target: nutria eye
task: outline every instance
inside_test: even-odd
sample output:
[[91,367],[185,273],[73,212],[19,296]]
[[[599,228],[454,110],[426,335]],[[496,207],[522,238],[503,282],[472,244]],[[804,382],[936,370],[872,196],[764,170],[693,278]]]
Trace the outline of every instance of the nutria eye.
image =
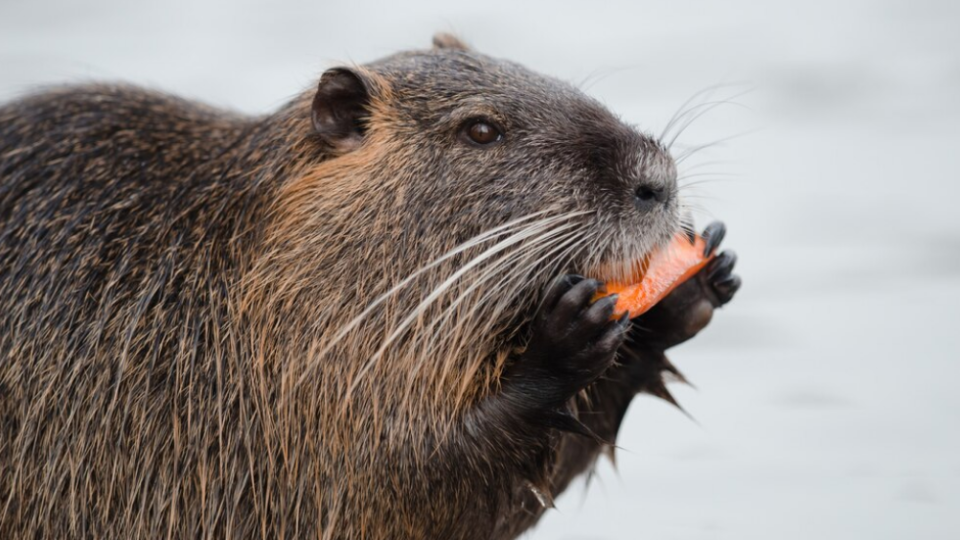
[[482,146],[489,146],[502,140],[502,134],[498,128],[491,124],[482,120],[471,122],[466,126],[465,133],[468,139],[474,144]]

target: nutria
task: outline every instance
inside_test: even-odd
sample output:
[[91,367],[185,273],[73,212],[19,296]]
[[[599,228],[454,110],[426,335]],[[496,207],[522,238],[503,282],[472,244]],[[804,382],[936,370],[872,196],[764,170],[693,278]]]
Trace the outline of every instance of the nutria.
[[[326,70],[316,87],[269,116],[246,117],[130,86],[78,86],[43,91],[0,108],[0,538],[141,538],[512,539],[536,522],[550,501],[612,444],[631,397],[644,390],[669,400],[663,375],[679,376],[662,351],[698,332],[739,287],[732,254],[724,253],[648,313],[633,321],[611,318],[614,298],[592,301],[603,281],[624,276],[650,250],[672,238],[683,225],[674,164],[663,144],[629,126],[572,86],[473,51],[451,36],[439,36],[430,50],[401,53],[370,64]],[[709,251],[717,247],[724,229],[708,227]]]

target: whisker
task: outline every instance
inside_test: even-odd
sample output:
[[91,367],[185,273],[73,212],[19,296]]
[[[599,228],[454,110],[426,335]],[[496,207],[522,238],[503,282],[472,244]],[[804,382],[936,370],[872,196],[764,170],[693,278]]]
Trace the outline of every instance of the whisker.
[[686,202],[682,204],[683,209],[693,214],[698,214],[712,218],[714,215],[713,213],[700,204],[696,202]]
[[[469,271],[491,256],[503,250],[491,248],[459,269],[434,289],[413,311],[386,339],[374,356],[374,360],[380,356],[393,342],[398,337],[422,314],[423,310],[437,299],[451,286]],[[533,241],[554,235],[561,231],[577,225],[568,223],[549,231],[534,239]],[[529,237],[531,233],[514,235],[509,239],[511,244],[515,244]]]
[[[681,118],[693,115],[687,119],[672,137],[667,146],[668,151],[674,145],[679,138],[692,124],[705,115],[719,107],[724,105],[728,105],[748,110],[748,111],[753,109],[743,104],[732,101],[753,91],[752,87],[735,95],[723,100],[701,103],[684,112]],[[703,109],[695,114],[692,114],[702,108]]]
[[[548,252],[521,268],[519,265],[520,261],[517,261],[518,264],[498,285],[512,282],[518,284],[514,289],[525,287],[527,282],[520,282],[520,278],[524,277],[525,273],[535,268],[548,258],[562,250],[554,262],[545,269],[545,273],[549,275],[555,273],[557,268],[565,262],[568,254],[575,250],[581,239],[585,234],[583,230],[576,230],[573,234],[567,235],[558,242],[556,242]],[[513,295],[507,295],[497,294],[498,298],[505,298]],[[488,294],[490,297],[497,293],[492,290]]]
[[[461,317],[468,322],[474,320],[477,313],[483,309],[491,299],[500,299],[501,303],[518,296],[518,290],[527,287],[530,276],[526,274],[560,251],[566,253],[579,237],[584,235],[583,230],[574,230],[541,247],[541,251],[547,250],[538,257],[531,261],[532,257],[525,255],[520,261],[505,256],[499,264],[509,267],[509,271],[487,289],[481,297],[470,303],[470,309]],[[431,330],[438,325],[445,327],[459,305],[484,283],[497,275],[492,272],[487,272],[454,300],[433,322],[428,328],[426,336],[433,336]],[[415,370],[415,374],[432,357],[437,345],[435,342],[432,347],[426,347]],[[495,320],[505,309],[506,305],[495,305],[490,311],[491,315],[487,320]],[[438,381],[444,380],[453,366],[449,362],[444,365]],[[464,344],[455,342],[451,350],[459,350]],[[468,338],[474,336],[476,332],[471,332]],[[565,254],[561,254],[558,258],[562,258]]]
[[585,92],[600,82],[611,76],[624,72],[634,70],[640,69],[644,66],[638,65],[629,65],[625,66],[603,68],[594,70],[585,77],[575,86],[579,89]]
[[701,151],[730,141],[739,138],[761,131],[764,128],[753,128],[755,129],[748,130],[705,144],[696,146],[686,151],[675,159],[675,163],[678,165],[693,155]]
[[[380,347],[364,364],[357,373],[353,381],[345,394],[345,406],[349,397],[372,366],[377,362],[392,343],[405,332],[414,321],[422,315],[425,308],[442,296],[444,292],[464,275],[484,261],[513,245],[520,243],[534,235],[541,233],[544,226],[540,226],[539,230],[534,227],[526,227],[515,233],[473,258],[431,291],[391,333]],[[577,225],[573,223],[564,223],[542,234],[546,237]],[[591,212],[574,212],[558,217],[557,221],[585,214]]]
[[717,181],[724,180],[728,180],[742,175],[735,173],[709,172],[700,172],[702,173],[697,173],[682,175],[677,178],[678,182],[691,178],[700,177],[729,177],[727,178],[716,178]]
[[719,89],[732,87],[744,84],[745,83],[720,83],[706,87],[696,92],[687,99],[677,110],[668,122],[658,139],[662,141],[666,136],[675,123],[681,115],[685,114],[685,108],[696,100],[702,96],[707,95],[707,98]]
[[722,200],[717,197],[708,195],[698,194],[685,194],[683,198],[687,199],[701,200],[718,201]]
[[[575,253],[598,236],[599,232],[595,230],[586,235],[582,229],[575,234],[570,242],[563,242],[566,247],[560,246],[550,251],[555,252],[559,249],[564,250],[555,256],[551,253],[540,258],[553,257],[554,261],[545,268],[541,275],[550,276],[557,275],[569,261],[568,257]],[[532,276],[521,274],[512,278],[517,287],[505,294],[497,294],[497,290],[493,289],[486,294],[500,299],[503,304],[496,306],[495,312],[502,313],[509,308],[507,304],[509,299],[518,295],[517,289],[525,287]],[[469,389],[465,378],[458,391],[458,399]],[[472,334],[466,335],[457,342],[457,348],[463,347],[465,341],[471,339]],[[449,372],[450,365],[446,365],[443,372],[445,377]],[[537,262],[528,265],[528,270],[536,266]],[[542,307],[538,305],[534,312],[535,314]]]
[[704,168],[705,167],[720,165],[728,165],[733,162],[729,160],[712,160],[698,163],[694,165],[688,166],[684,168],[684,172],[688,172]]
[[703,186],[726,182],[734,182],[741,181],[743,178],[735,177],[730,178],[708,178],[696,181],[683,183],[684,184],[678,184],[676,193],[678,193],[703,187]]
[[[513,259],[505,256],[492,267],[479,276],[471,286],[457,297],[440,315],[437,321],[441,320],[445,322],[462,300],[488,280],[497,277],[495,271],[505,267],[509,267],[508,273],[492,286],[486,296],[500,295],[499,288],[505,283],[509,282],[514,276],[530,269],[532,265],[537,264],[569,243],[571,239],[583,233],[577,229],[545,243],[540,249],[549,249],[546,254],[537,259],[533,263],[523,267],[518,266],[531,257],[527,254],[534,246],[524,246],[524,256],[519,259]],[[481,297],[480,301],[474,304],[474,309],[478,309],[487,300],[487,296]]]
[[[296,386],[300,385],[311,375],[316,365],[329,351],[387,300],[426,272],[459,254],[498,236],[509,233],[512,229],[535,217],[546,214],[550,209],[529,214],[488,230],[466,241],[408,276],[393,287],[373,300],[362,312],[342,326],[334,336],[324,346],[314,358],[310,365],[299,378]],[[530,223],[528,226],[553,220],[557,217],[550,217]]]

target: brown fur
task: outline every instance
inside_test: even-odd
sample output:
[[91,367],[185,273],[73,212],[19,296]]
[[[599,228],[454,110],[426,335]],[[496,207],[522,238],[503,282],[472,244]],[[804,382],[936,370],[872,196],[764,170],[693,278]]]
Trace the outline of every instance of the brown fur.
[[[119,86],[72,87],[36,94],[0,109],[0,538],[512,538],[536,521],[546,502],[593,462],[602,445],[552,428],[536,435],[494,406],[504,376],[520,352],[541,292],[559,273],[574,271],[615,276],[678,228],[676,205],[657,219],[639,216],[619,194],[623,176],[675,174],[663,150],[572,88],[509,63],[473,53],[447,35],[432,50],[401,54],[354,70],[371,91],[362,145],[351,152],[321,144],[310,125],[311,91],[270,116],[249,119],[139,89]],[[456,127],[466,113],[500,115],[520,149],[475,150],[453,141]],[[574,406],[594,410],[595,419],[583,421],[600,436],[611,441],[634,388],[600,395],[585,393]],[[524,226],[555,219],[487,259],[476,258]],[[498,226],[525,219],[500,235],[482,236]],[[651,380],[668,364],[658,358]]]

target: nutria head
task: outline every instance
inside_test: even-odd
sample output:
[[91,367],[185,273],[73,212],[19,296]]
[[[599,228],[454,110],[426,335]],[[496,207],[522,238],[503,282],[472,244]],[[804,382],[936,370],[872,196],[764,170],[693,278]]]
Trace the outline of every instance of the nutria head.
[[302,166],[282,187],[267,234],[266,249],[248,284],[259,293],[257,313],[270,315],[275,341],[301,344],[294,370],[299,384],[335,377],[340,381],[330,400],[348,408],[356,401],[390,403],[392,412],[436,411],[436,400],[460,405],[489,388],[514,349],[523,345],[524,323],[535,311],[539,294],[552,279],[566,271],[607,279],[631,277],[644,254],[670,239],[680,226],[675,165],[660,143],[625,123],[572,85],[470,50],[451,37],[439,37],[433,49],[401,53],[363,66],[339,67],[325,71],[316,90],[292,110],[304,138],[297,146]]
[[[453,223],[444,224],[441,233],[475,234],[517,218],[541,212],[551,215],[582,213],[585,228],[591,228],[593,237],[575,264],[582,271],[605,269],[603,277],[612,278],[622,262],[633,261],[658,243],[666,241],[678,227],[677,174],[672,160],[659,142],[618,119],[614,114],[570,84],[531,71],[515,63],[487,57],[441,36],[432,50],[401,53],[359,68],[335,68],[324,74],[313,102],[313,121],[319,137],[337,154],[355,151],[365,144],[388,144],[397,150],[389,154],[379,153],[380,163],[369,163],[390,176],[402,178],[411,198],[441,207],[462,206]],[[439,217],[416,207],[420,219]]]

